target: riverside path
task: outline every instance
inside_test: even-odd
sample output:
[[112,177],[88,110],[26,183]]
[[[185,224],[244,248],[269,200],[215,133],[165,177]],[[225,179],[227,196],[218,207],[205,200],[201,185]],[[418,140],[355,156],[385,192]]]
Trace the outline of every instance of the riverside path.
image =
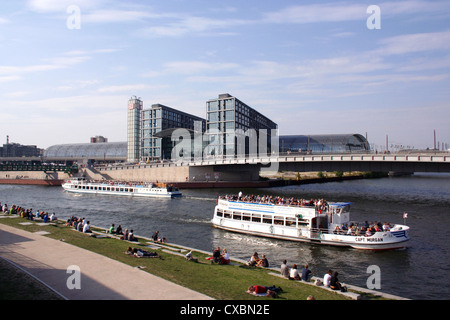
[[[38,233],[33,233],[0,224],[0,257],[9,261],[39,280],[58,294],[63,298],[69,300],[213,300],[210,297],[153,275],[139,269],[58,240],[51,239]],[[70,276],[75,273],[67,271],[70,266],[79,266],[81,278],[80,289],[75,288],[69,289],[67,283]]]

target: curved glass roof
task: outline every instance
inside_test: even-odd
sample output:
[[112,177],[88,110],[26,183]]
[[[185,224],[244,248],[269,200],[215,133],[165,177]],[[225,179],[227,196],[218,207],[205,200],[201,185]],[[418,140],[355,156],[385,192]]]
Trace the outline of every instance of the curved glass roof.
[[85,158],[99,160],[123,160],[127,158],[127,142],[109,142],[107,143],[94,143],[72,144],[55,145],[50,147],[44,151],[44,158],[49,159],[61,159],[66,160]]
[[327,135],[296,135],[280,136],[279,143],[280,152],[300,152],[309,150],[312,152],[318,153],[333,152],[333,153],[340,152],[368,151],[370,150],[370,146],[366,138],[359,134],[329,134]]

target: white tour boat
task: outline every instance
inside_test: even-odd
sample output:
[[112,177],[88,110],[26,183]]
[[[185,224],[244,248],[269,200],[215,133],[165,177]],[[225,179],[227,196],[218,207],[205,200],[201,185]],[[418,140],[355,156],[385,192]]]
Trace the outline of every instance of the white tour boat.
[[142,184],[122,183],[103,181],[105,182],[88,182],[83,178],[73,178],[66,181],[61,185],[67,192],[93,194],[117,195],[139,197],[165,197],[167,198],[179,197],[183,194],[175,187],[162,184],[155,185],[151,184],[146,185]]
[[277,205],[268,203],[244,201],[238,200],[238,197],[231,197],[227,196],[218,198],[212,221],[214,227],[230,231],[266,237],[295,241],[340,246],[352,247],[357,249],[376,250],[386,250],[403,248],[409,239],[409,226],[396,224],[392,226],[387,224],[381,226],[377,225],[368,227],[364,224],[350,221],[350,209],[351,203],[346,202],[314,204],[310,205]]

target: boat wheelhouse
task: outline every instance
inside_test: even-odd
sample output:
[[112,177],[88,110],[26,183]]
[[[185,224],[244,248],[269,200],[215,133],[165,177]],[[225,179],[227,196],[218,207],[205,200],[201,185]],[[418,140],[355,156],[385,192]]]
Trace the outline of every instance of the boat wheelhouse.
[[168,198],[179,197],[183,194],[178,189],[170,185],[162,184],[135,184],[131,183],[103,182],[88,182],[83,178],[73,178],[62,184],[63,189],[69,192],[91,194],[119,195],[123,196],[142,197],[161,197]]
[[223,197],[218,199],[213,218],[211,222],[214,227],[230,231],[285,240],[349,247],[358,249],[383,250],[403,248],[409,239],[409,227],[405,225],[381,225],[369,226],[356,222],[350,221],[350,211],[351,203],[345,202],[326,203],[321,205],[282,205],[270,203],[250,202]]

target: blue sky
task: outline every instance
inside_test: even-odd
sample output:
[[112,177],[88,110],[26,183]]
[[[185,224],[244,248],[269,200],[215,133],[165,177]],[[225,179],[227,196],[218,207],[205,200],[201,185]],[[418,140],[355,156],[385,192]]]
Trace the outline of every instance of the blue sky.
[[[420,148],[433,147],[433,129],[438,141],[450,144],[450,1],[302,1],[284,0],[278,1],[256,0],[236,1],[176,0],[154,1],[63,0],[1,0],[0,8],[0,141],[9,135],[12,142],[37,145],[43,149],[55,144],[88,142],[91,136],[102,135],[113,141],[126,141],[127,100],[134,95],[142,97],[145,107],[160,103],[206,118],[206,101],[224,93],[230,93],[278,123],[280,135],[296,134],[359,133],[368,136],[369,141],[381,150],[388,134],[390,144]],[[366,24],[372,13],[366,10],[371,4],[380,7],[380,29],[369,29]],[[79,17],[72,9],[79,8]]]

